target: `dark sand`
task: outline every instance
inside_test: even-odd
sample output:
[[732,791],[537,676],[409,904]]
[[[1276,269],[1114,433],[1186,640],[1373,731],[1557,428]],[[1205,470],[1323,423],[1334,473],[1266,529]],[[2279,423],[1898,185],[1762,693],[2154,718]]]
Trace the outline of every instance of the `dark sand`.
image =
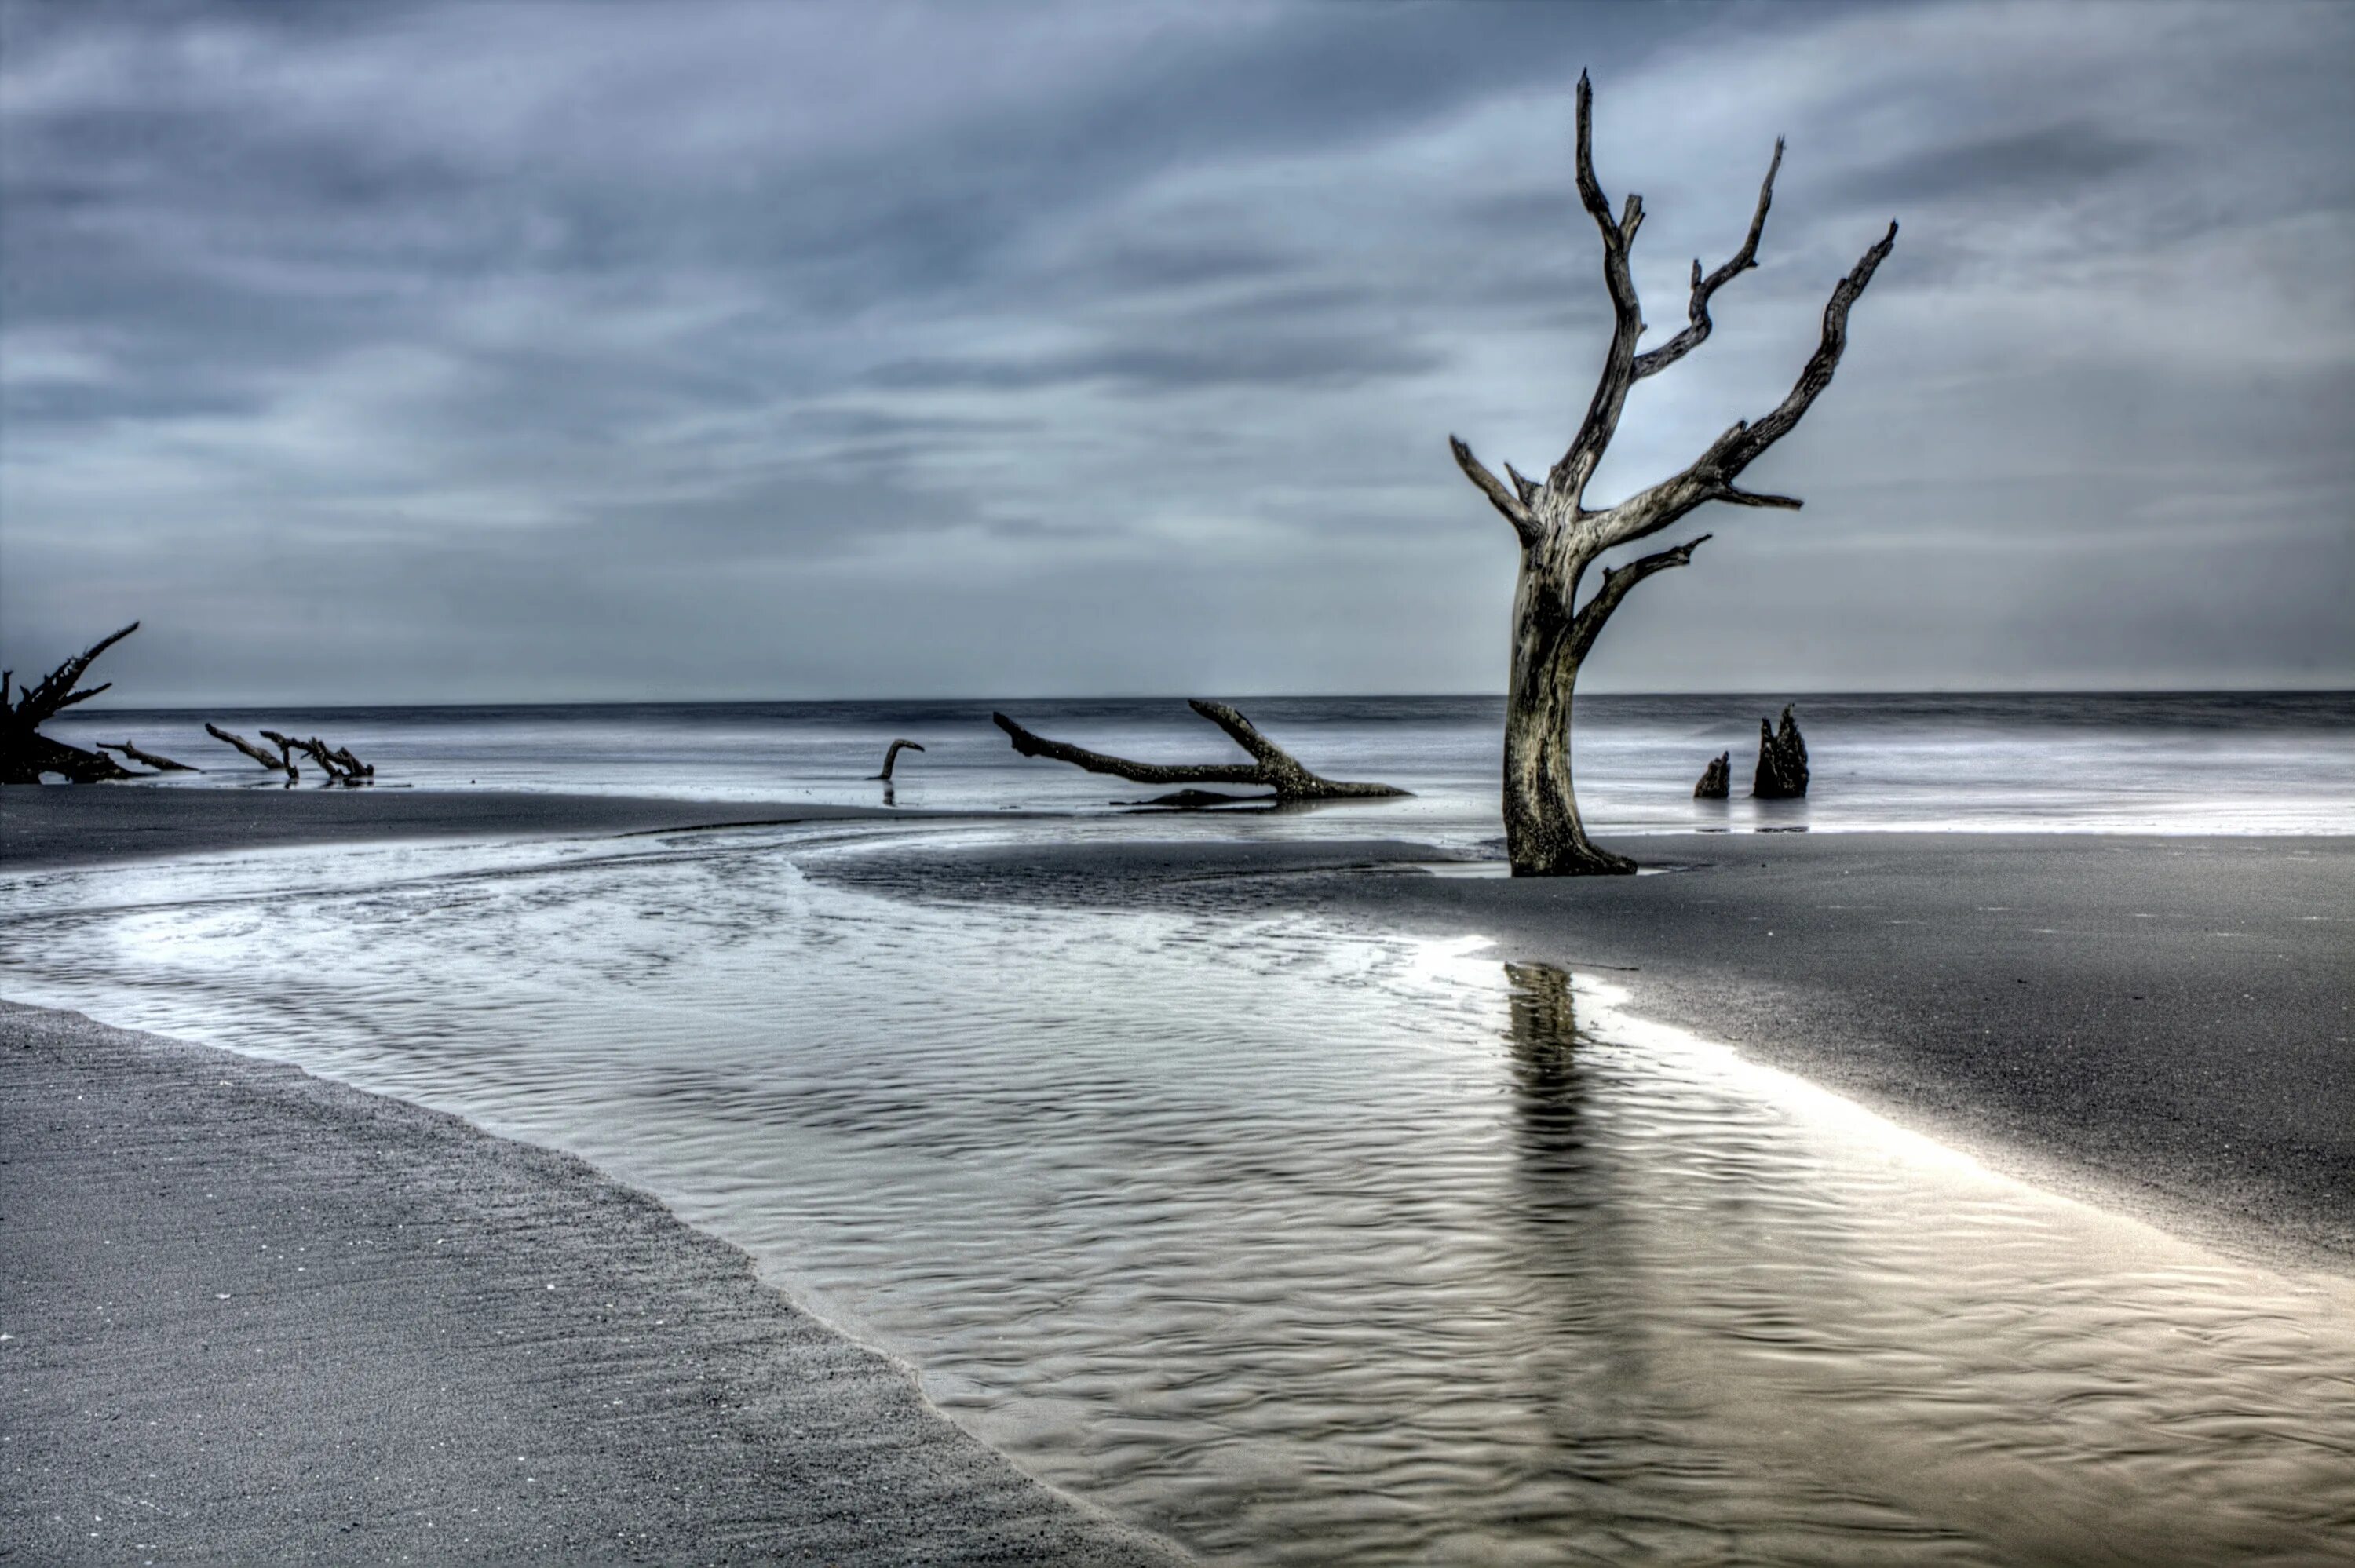
[[748,1258],[570,1158],[490,1137],[461,1121],[234,1054],[106,1028],[78,1015],[0,1006],[0,1558],[28,1563],[1168,1563],[1179,1555],[1037,1484],[932,1411],[900,1368],[837,1337],[755,1281]]
[[27,869],[91,864],[185,853],[294,845],[401,839],[521,838],[577,834],[607,834],[828,820],[919,816],[913,812],[812,803],[732,804],[622,796],[573,796],[519,792],[263,787],[233,789],[49,786],[0,789],[0,869]]
[[1295,907],[1396,930],[1494,937],[1500,957],[1599,972],[1631,990],[1634,1010],[1782,1065],[2046,1184],[2133,1209],[2232,1249],[2281,1262],[2355,1262],[2355,838],[1776,833],[1633,838],[1621,843],[1648,864],[1686,868],[1665,875],[1575,880],[1436,877],[1396,866],[1426,852],[1391,842],[1300,846],[1189,842],[1050,847],[931,856],[909,848],[823,862],[825,874],[919,896],[1188,906],[1251,916]]

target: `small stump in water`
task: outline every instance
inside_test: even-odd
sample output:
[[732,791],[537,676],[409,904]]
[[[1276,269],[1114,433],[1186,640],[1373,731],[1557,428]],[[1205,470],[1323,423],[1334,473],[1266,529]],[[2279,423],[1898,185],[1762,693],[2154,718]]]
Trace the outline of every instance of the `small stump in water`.
[[1709,763],[1693,790],[1695,799],[1712,800],[1724,800],[1730,797],[1730,752],[1725,752]]

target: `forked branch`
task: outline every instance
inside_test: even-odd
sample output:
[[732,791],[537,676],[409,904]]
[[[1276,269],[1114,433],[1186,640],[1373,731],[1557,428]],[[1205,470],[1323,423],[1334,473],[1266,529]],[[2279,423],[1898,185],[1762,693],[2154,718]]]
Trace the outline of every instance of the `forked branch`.
[[1674,524],[1698,507],[1713,501],[1756,507],[1798,509],[1798,498],[1742,491],[1732,482],[1753,462],[1797,425],[1814,401],[1831,382],[1846,345],[1848,319],[1852,306],[1892,249],[1899,226],[1892,220],[1884,237],[1865,252],[1855,267],[1835,287],[1825,309],[1819,344],[1790,391],[1775,408],[1756,422],[1740,421],[1724,432],[1685,471],[1625,500],[1598,517],[1593,538],[1594,553],[1648,536]]
[[1608,619],[1636,584],[1658,572],[1689,565],[1693,551],[1713,535],[1703,535],[1678,546],[1639,558],[1622,567],[1606,568],[1598,590],[1578,612],[1570,633],[1573,658],[1582,660],[1592,648]]
[[1771,204],[1774,182],[1785,150],[1784,139],[1777,137],[1769,168],[1763,182],[1753,217],[1742,246],[1725,264],[1704,277],[1698,257],[1692,263],[1688,326],[1660,347],[1636,355],[1633,368],[1634,378],[1642,379],[1668,368],[1707,339],[1713,326],[1708,306],[1714,293],[1739,274],[1756,266],[1755,256]]
[[1644,216],[1640,195],[1629,194],[1621,217],[1615,219],[1593,170],[1592,142],[1592,86],[1582,71],[1576,91],[1576,180],[1582,202],[1597,225],[1603,238],[1604,279],[1615,316],[1613,337],[1593,396],[1572,443],[1550,471],[1546,488],[1554,499],[1575,510],[1618,425],[1629,388],[1635,379],[1636,345],[1644,330],[1640,303],[1630,271],[1629,249]]
[[1002,713],[992,713],[993,722],[1008,735],[1018,753],[1069,763],[1088,770],[1147,784],[1190,785],[1211,783],[1260,786],[1273,789],[1277,801],[1404,796],[1409,792],[1380,783],[1331,780],[1313,773],[1256,728],[1242,714],[1227,705],[1197,699],[1188,704],[1199,715],[1217,725],[1253,758],[1249,764],[1169,765],[1141,762],[1039,736]]

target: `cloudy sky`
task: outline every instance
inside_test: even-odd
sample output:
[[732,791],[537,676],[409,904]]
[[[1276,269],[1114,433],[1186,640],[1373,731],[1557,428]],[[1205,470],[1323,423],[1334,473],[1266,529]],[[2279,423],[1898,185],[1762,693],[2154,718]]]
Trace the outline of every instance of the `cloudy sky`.
[[1772,406],[1809,351],[1828,286],[1895,216],[1901,243],[1860,305],[1837,385],[1750,480],[1808,498],[1804,513],[1704,512],[1715,543],[1630,599],[1588,671],[1589,690],[2355,684],[2355,6],[1230,4],[3,4],[0,19],[0,656],[38,669],[133,616],[147,626],[108,666],[141,703],[1501,690],[1514,556],[1509,532],[1453,469],[1446,435],[1530,470],[1557,457],[1587,398],[1607,327],[1595,237],[1570,185],[1572,83],[1593,69],[1602,179],[1647,200],[1636,270],[1658,341],[1682,323],[1685,271],[1738,244],[1774,136],[1790,140],[1759,268],[1719,295],[1712,342],[1638,391],[1593,495],[1608,499],[1683,464],[1726,423]]

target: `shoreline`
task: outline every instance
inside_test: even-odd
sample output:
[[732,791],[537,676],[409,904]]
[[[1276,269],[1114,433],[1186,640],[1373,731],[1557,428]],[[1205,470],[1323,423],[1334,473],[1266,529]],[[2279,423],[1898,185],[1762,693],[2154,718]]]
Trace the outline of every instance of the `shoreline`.
[[0,1364],[9,1382],[0,1533],[43,1562],[117,1562],[147,1551],[178,1561],[533,1561],[1178,1563],[1184,1553],[1032,1478],[931,1406],[906,1368],[837,1333],[756,1279],[751,1257],[571,1156],[496,1137],[464,1120],[234,1052],[112,1028],[73,1014],[0,1002],[1,1277],[8,1281]]
[[0,789],[0,871],[66,870],[186,855],[268,848],[426,840],[524,839],[785,825],[812,821],[972,820],[966,814],[806,802],[713,802],[637,796],[392,789],[119,789],[101,786],[17,787]]

